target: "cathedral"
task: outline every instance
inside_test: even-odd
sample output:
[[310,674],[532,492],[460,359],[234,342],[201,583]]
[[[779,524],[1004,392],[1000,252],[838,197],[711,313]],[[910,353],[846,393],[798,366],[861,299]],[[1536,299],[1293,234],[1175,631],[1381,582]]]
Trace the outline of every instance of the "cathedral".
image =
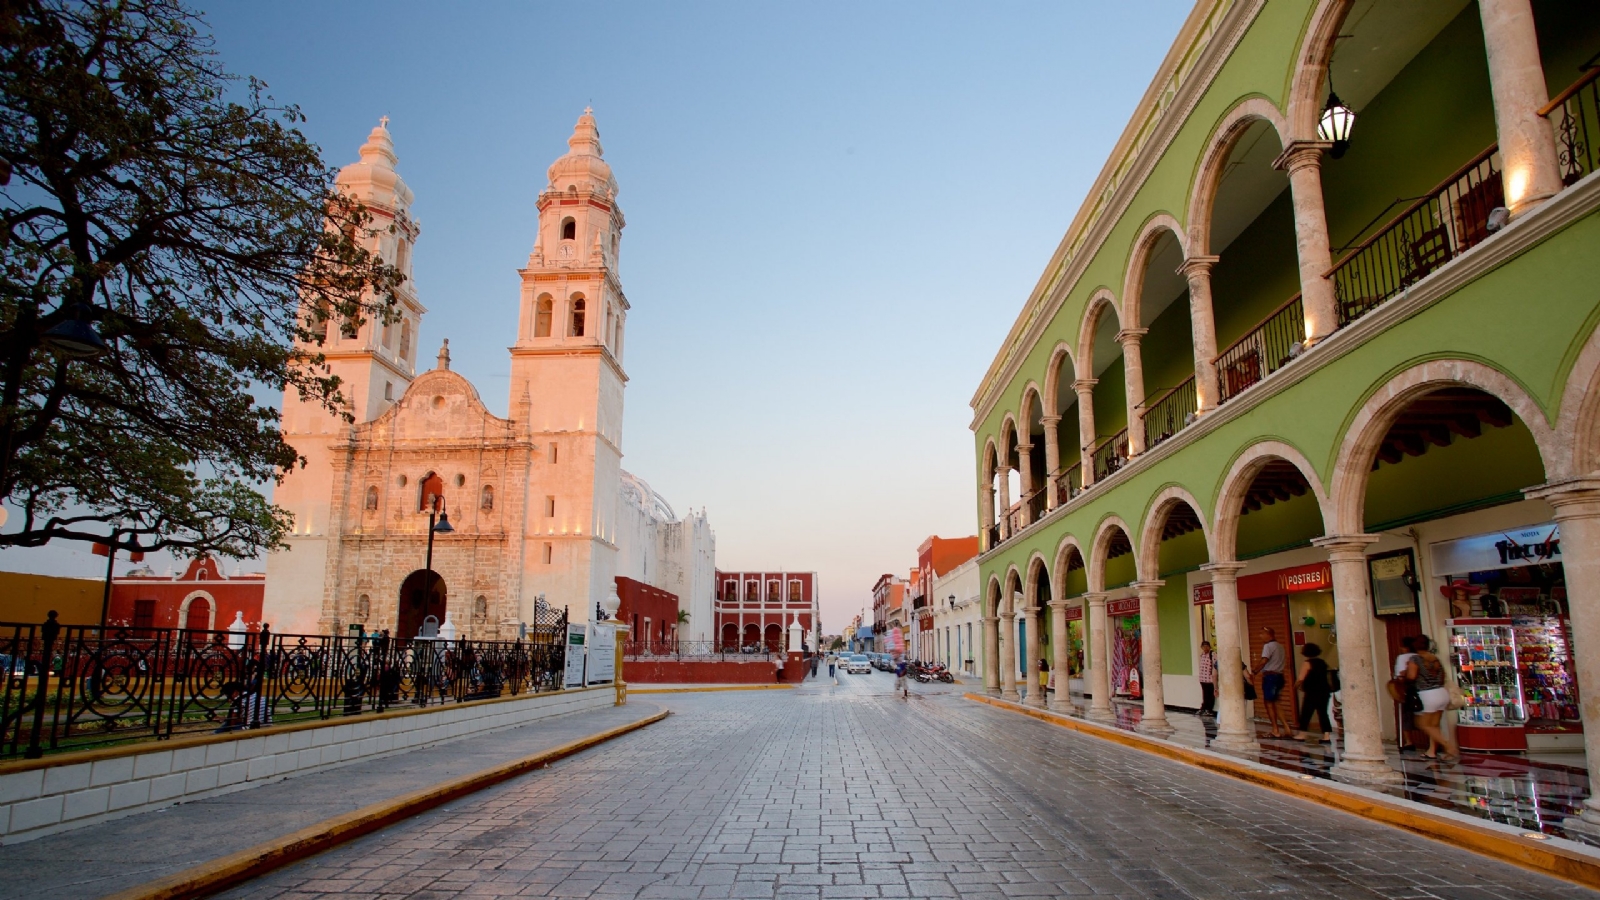
[[514,639],[540,602],[568,610],[572,622],[586,622],[621,583],[638,582],[672,593],[688,619],[677,635],[684,639],[712,637],[715,540],[704,511],[680,517],[647,483],[621,468],[628,302],[617,269],[624,219],[591,110],[584,111],[537,200],[538,224],[531,253],[521,270],[507,419],[489,412],[471,382],[451,370],[447,339],[427,371],[416,372],[421,319],[426,312],[409,277],[420,224],[410,213],[413,195],[400,176],[386,119],[371,132],[356,162],[340,170],[338,189],[364,203],[374,218],[367,246],[409,276],[398,292],[397,320],[329,323],[321,351],[342,385],[354,425],[287,391],[283,401],[284,436],[307,461],[279,484],[273,501],[295,517],[287,548],[268,557],[263,617],[277,633],[340,634],[357,627],[409,637],[448,620],[459,634],[481,639]]

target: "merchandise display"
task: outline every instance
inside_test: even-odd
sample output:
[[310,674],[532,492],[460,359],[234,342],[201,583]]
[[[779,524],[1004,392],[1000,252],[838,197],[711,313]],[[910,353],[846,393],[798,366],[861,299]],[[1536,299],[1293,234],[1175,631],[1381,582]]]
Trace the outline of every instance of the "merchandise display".
[[1576,685],[1571,662],[1570,633],[1565,616],[1514,616],[1512,620],[1517,642],[1516,652],[1521,671],[1521,680],[1528,731],[1536,733],[1580,731]]
[[[1467,700],[1467,707],[1458,711],[1458,721],[1463,727],[1490,728],[1505,726],[1521,728],[1526,720],[1517,655],[1517,641],[1510,620],[1490,619],[1453,619],[1449,621],[1452,659],[1455,665],[1458,685]],[[1466,747],[1467,734],[1461,737]]]

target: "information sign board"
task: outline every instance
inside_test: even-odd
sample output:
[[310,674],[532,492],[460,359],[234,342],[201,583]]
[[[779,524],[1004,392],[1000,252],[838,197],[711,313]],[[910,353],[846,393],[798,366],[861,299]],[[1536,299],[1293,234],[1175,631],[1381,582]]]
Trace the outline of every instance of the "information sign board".
[[583,624],[569,623],[567,629],[565,655],[565,668],[564,687],[583,687],[585,683],[586,643],[586,629]]
[[615,679],[616,625],[591,622],[589,640],[589,662],[586,683],[591,685],[612,683]]

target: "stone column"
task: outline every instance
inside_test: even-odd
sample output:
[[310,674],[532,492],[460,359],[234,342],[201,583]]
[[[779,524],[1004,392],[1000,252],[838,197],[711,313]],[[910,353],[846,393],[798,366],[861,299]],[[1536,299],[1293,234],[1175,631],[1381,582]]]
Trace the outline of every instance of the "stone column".
[[1052,655],[1051,668],[1056,680],[1056,690],[1054,695],[1049,701],[1049,708],[1055,712],[1068,713],[1075,711],[1071,701],[1068,675],[1070,650],[1067,635],[1068,630],[1066,617],[1067,603],[1064,599],[1053,599],[1046,603],[1051,613],[1052,637]]
[[999,482],[998,486],[999,500],[999,535],[1002,542],[1010,537],[1010,519],[1009,510],[1011,503],[1009,491],[1009,466],[1002,466],[999,470]]
[[994,507],[995,503],[995,489],[992,483],[980,485],[979,495],[981,528],[980,545],[984,552],[992,548],[989,543],[990,539],[990,530],[996,523]]
[[1132,328],[1118,331],[1114,339],[1122,346],[1125,369],[1125,386],[1130,458],[1137,456],[1146,450],[1146,438],[1143,424],[1146,394],[1142,368],[1141,342],[1148,329],[1142,328]]
[[1536,29],[1530,0],[1479,0],[1486,48],[1506,200],[1514,218],[1542,204],[1562,188],[1554,135],[1550,121],[1537,113],[1550,99],[1539,53]]
[[1164,584],[1163,580],[1137,581],[1133,586],[1138,593],[1140,604],[1141,652],[1143,710],[1139,730],[1159,734],[1171,733],[1172,729],[1165,716],[1163,671],[1158,602],[1158,591]]
[[1031,461],[1032,446],[1028,443],[1019,443],[1018,448],[1019,465],[1020,507],[1020,520],[1023,527],[1032,524],[1032,496],[1034,489]]
[[1287,171],[1290,180],[1307,347],[1334,333],[1338,326],[1337,300],[1333,282],[1326,275],[1332,267],[1330,247],[1320,173],[1321,155],[1332,143],[1319,141],[1295,141],[1274,162],[1274,167]]
[[1201,566],[1202,570],[1211,573],[1214,600],[1213,609],[1216,631],[1218,734],[1209,744],[1213,749],[1237,753],[1258,753],[1261,747],[1255,736],[1250,704],[1243,697],[1244,676],[1242,667],[1244,659],[1240,638],[1240,605],[1237,592],[1237,574],[1245,565],[1239,562],[1218,562]]
[[1399,783],[1404,776],[1388,764],[1382,742],[1380,714],[1377,697],[1378,684],[1371,646],[1372,616],[1365,548],[1379,538],[1375,535],[1355,534],[1330,536],[1314,539],[1313,544],[1328,551],[1333,584],[1339,657],[1344,734],[1344,747],[1341,761],[1330,772],[1338,780],[1356,783]]
[[981,618],[984,653],[982,654],[983,676],[985,692],[993,697],[1001,695],[998,644],[998,616],[985,616]]
[[1190,293],[1190,308],[1197,406],[1197,415],[1203,415],[1216,408],[1221,400],[1215,363],[1217,352],[1215,326],[1209,272],[1219,259],[1215,256],[1196,256],[1185,260],[1178,270],[1187,279]]
[[1040,606],[1029,606],[1020,611],[1026,624],[1027,671],[1023,673],[1027,681],[1026,704],[1041,708],[1046,706],[1045,691],[1039,686],[1038,663],[1040,656],[1040,631],[1038,617]]
[[1116,719],[1110,704],[1107,632],[1106,597],[1105,592],[1090,592],[1083,595],[1088,606],[1086,644],[1090,651],[1092,665],[1089,671],[1089,684],[1092,697],[1087,716],[1092,719],[1110,721]]
[[[1555,509],[1567,588],[1574,664],[1578,685],[1580,717],[1584,727],[1584,742],[1591,784],[1600,783],[1600,611],[1594,606],[1600,599],[1600,477],[1591,476],[1545,486],[1526,492],[1527,497],[1547,500]],[[1564,819],[1564,828],[1600,838],[1600,798],[1593,790],[1581,809],[1581,816]]]
[[1047,415],[1042,417],[1045,436],[1046,491],[1046,510],[1054,510],[1058,505],[1058,491],[1060,475],[1059,423],[1062,417],[1058,415]]
[[1073,386],[1078,399],[1078,404],[1080,447],[1080,473],[1081,483],[1085,488],[1094,482],[1094,473],[1092,459],[1096,437],[1093,404],[1093,388],[1097,383],[1097,379],[1075,379]]
[[1001,698],[1013,701],[1020,701],[1020,696],[1017,688],[1015,648],[1015,613],[1003,612],[999,617],[999,646],[998,659],[1000,671]]

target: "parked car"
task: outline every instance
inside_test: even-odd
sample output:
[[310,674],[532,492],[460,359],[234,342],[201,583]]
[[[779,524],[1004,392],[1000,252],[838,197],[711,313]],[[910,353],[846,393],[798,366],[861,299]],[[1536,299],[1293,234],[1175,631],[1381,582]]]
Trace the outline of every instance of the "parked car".
[[856,654],[849,657],[846,663],[846,671],[850,674],[871,674],[872,670],[872,665],[868,658],[865,654]]

